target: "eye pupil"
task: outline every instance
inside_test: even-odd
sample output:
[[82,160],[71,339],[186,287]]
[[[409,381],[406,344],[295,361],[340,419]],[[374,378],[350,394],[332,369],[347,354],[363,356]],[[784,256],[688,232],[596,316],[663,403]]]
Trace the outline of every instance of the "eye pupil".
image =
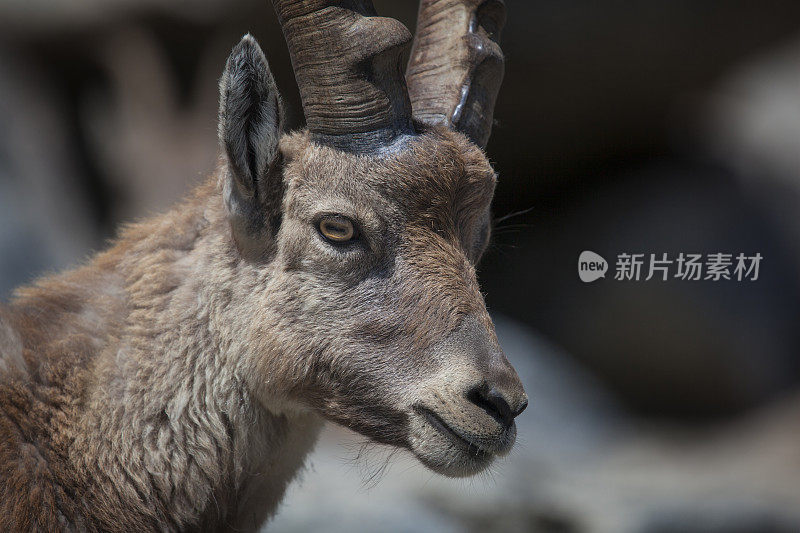
[[354,236],[354,228],[352,222],[346,219],[328,217],[321,220],[319,224],[319,231],[324,237],[331,241],[339,243],[345,242],[351,240]]

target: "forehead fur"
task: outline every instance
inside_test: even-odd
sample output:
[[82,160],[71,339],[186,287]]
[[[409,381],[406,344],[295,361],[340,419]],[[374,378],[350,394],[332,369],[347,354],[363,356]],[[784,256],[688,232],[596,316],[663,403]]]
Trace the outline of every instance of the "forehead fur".
[[362,199],[371,203],[390,199],[391,207],[418,221],[452,226],[465,223],[464,217],[479,217],[486,211],[493,195],[496,179],[495,173],[482,151],[460,134],[443,128],[436,128],[407,140],[395,150],[376,155],[351,154],[313,143],[304,132],[287,135],[282,141],[281,147],[286,163],[285,172],[288,188],[297,194],[314,196],[322,193],[354,200]]

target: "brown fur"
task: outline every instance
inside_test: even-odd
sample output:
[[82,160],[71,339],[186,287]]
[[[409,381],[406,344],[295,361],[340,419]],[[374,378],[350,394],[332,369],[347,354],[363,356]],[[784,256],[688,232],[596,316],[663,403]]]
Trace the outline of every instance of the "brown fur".
[[[369,156],[347,153],[312,142],[307,132],[283,136],[278,156],[266,156],[256,191],[248,197],[243,173],[234,181],[227,158],[221,159],[217,174],[167,214],[127,227],[113,246],[76,270],[44,279],[18,291],[9,306],[0,309],[0,530],[73,530],[108,531],[257,529],[275,509],[314,442],[323,419],[343,424],[377,441],[408,449],[433,470],[449,475],[470,475],[510,449],[516,432],[512,422],[471,395],[499,390],[516,415],[527,403],[520,381],[500,350],[475,277],[475,266],[488,240],[489,207],[496,179],[482,151],[461,135],[441,128],[409,137],[393,149]],[[337,213],[355,220],[362,231],[358,241],[337,249],[319,235],[315,223],[320,213]],[[244,201],[255,202],[256,219],[248,219],[250,211],[231,211]]]

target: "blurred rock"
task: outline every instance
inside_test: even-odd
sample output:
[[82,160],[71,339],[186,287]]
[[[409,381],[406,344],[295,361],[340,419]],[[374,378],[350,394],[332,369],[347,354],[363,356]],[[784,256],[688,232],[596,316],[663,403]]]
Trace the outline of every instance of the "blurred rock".
[[109,94],[88,94],[84,99],[82,118],[92,152],[96,155],[100,170],[113,191],[111,208],[115,225],[151,213],[161,212],[183,197],[192,186],[199,183],[214,171],[218,155],[216,127],[217,83],[225,58],[219,54],[207,53],[200,61],[196,81],[191,84],[194,89],[187,102],[181,102],[177,94],[179,85],[157,40],[141,28],[130,28],[113,34],[101,51],[99,60],[110,81]]
[[0,187],[0,299],[7,299],[12,288],[28,282],[45,271],[74,265],[98,244],[91,208],[82,192],[83,188],[76,166],[68,126],[59,103],[59,95],[49,91],[46,74],[39,72],[23,55],[0,50]]
[[710,91],[706,113],[703,117],[703,140],[719,160],[735,168],[742,176],[751,178],[753,190],[758,191],[764,177],[782,181],[796,189],[800,189],[800,66],[800,37],[787,44],[752,57],[734,69]]
[[749,194],[764,206],[765,213],[773,220],[776,228],[784,237],[786,247],[800,259],[800,218],[797,207],[800,203],[800,88],[800,38],[796,38],[787,44],[751,58],[719,82],[706,99],[706,111],[701,117],[695,133],[718,161],[734,170],[741,184]]

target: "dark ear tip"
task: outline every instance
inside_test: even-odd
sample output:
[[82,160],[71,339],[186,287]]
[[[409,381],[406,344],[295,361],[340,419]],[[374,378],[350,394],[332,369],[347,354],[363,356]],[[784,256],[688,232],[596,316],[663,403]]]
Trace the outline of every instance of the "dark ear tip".
[[266,63],[266,58],[260,46],[255,38],[250,33],[246,33],[241,39],[237,45],[232,50],[228,60],[228,64],[237,63],[243,60],[246,63],[250,63],[257,62]]
[[256,39],[249,33],[246,33],[241,39],[237,45],[235,49],[242,49],[249,48],[256,49],[260,50],[260,46]]

